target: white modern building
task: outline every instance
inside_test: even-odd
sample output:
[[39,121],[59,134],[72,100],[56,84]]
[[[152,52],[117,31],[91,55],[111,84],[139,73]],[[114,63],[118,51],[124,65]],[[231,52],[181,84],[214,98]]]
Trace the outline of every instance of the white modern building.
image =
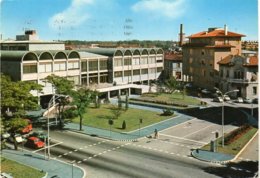
[[33,92],[34,95],[39,97],[42,105],[48,102],[51,97],[55,92],[50,84],[45,82],[44,79],[48,76],[52,74],[63,77],[73,81],[76,86],[85,86],[103,93],[105,97],[117,96],[118,94],[137,93],[147,92],[147,88],[136,84],[147,84],[158,79],[162,73],[163,67],[164,53],[162,49],[158,48],[142,48],[138,49],[128,48],[101,48],[78,50],[65,50],[65,45],[62,43],[39,41],[34,31],[29,31],[22,37],[17,37],[17,40],[12,42],[8,41],[1,42],[1,72],[10,76],[14,81],[33,81],[44,86],[42,92]]

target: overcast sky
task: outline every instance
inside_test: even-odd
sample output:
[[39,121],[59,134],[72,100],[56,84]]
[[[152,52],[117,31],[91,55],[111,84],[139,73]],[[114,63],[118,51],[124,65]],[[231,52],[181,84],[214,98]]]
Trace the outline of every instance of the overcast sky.
[[1,33],[4,39],[13,38],[18,34],[23,34],[25,29],[36,29],[41,40],[70,40],[74,39],[79,40],[130,40],[134,39],[143,40],[178,40],[179,27],[182,22],[186,36],[206,30],[210,27],[223,27],[226,23],[229,31],[245,34],[244,40],[258,40],[257,0],[0,0],[1,6]]

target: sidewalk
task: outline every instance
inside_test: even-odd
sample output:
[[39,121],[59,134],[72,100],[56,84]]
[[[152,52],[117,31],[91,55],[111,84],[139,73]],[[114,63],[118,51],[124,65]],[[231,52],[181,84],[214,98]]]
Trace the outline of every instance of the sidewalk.
[[57,160],[50,159],[49,161],[44,159],[44,156],[24,150],[24,151],[19,150],[5,149],[3,150],[2,151],[2,156],[6,158],[17,162],[37,169],[47,172],[47,178],[52,178],[50,177],[56,176],[56,178],[71,178],[73,172],[73,177],[82,178],[83,178],[84,174],[84,171],[78,167],[69,163],[62,162]]

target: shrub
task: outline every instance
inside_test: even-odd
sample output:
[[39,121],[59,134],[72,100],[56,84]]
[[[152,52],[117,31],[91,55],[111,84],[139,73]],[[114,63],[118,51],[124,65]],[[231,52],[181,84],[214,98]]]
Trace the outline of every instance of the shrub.
[[236,140],[249,130],[251,127],[250,125],[246,124],[244,125],[243,125],[229,133],[225,138],[224,144],[227,145],[231,143]]
[[122,129],[126,129],[126,124],[125,119],[122,124]]
[[170,116],[174,114],[174,111],[170,110],[172,109],[166,108],[168,109],[164,109],[162,115],[165,116]]

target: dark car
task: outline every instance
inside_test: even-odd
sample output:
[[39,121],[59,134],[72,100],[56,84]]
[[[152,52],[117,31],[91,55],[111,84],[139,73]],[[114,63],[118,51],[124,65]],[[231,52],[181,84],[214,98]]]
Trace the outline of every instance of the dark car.
[[45,146],[44,142],[42,142],[39,138],[35,137],[29,137],[26,143],[25,142],[25,146],[32,148],[37,148],[35,149],[42,148]]

